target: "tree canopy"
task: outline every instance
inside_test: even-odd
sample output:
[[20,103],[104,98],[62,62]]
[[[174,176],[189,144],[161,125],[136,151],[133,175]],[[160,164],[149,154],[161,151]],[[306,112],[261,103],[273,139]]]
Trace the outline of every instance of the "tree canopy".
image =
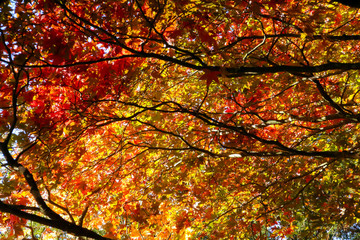
[[360,123],[360,15],[355,2],[340,0],[343,4],[326,0],[233,0],[200,1],[196,0],[19,0],[0,2],[0,149],[2,153],[0,173],[0,237],[8,239],[282,239],[324,239],[342,235],[355,235],[359,232],[360,206]]

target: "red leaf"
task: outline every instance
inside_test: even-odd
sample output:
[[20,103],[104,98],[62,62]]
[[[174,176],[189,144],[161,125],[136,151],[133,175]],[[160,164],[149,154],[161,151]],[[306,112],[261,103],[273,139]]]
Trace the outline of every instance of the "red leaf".
[[308,174],[305,178],[306,183],[310,182],[312,180],[312,176],[309,175]]
[[211,85],[209,84],[211,84],[213,80],[214,81],[218,83],[219,83],[218,76],[221,74],[220,71],[214,71],[206,69],[205,71],[204,69],[205,74],[200,77],[200,80],[206,80],[207,87]]
[[212,36],[210,36],[210,34],[203,28],[199,27],[198,30],[199,36],[201,41],[205,43],[208,43],[210,46],[214,47],[216,46],[216,42]]

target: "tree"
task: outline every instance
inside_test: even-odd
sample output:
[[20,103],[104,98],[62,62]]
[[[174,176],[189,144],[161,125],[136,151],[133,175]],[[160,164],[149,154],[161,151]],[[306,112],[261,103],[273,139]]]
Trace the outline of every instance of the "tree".
[[0,192],[0,224],[8,232],[2,236],[12,240],[21,237],[36,239],[81,239],[85,237],[95,239],[279,239],[286,236],[290,239],[317,239],[346,234],[356,228],[360,217],[359,114],[360,23],[357,9],[326,1],[259,0],[255,1],[135,0],[80,1],[50,0],[1,2],[0,126],[2,158]]

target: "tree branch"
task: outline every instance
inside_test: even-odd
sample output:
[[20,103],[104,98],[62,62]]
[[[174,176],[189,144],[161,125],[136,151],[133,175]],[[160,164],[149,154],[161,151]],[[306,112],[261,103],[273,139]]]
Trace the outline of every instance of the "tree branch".
[[66,232],[73,234],[77,236],[82,236],[87,237],[98,240],[111,240],[111,239],[103,237],[100,235],[90,230],[76,225],[68,222],[64,220],[61,221],[57,220],[53,220],[38,216],[39,215],[32,214],[19,210],[18,208],[8,204],[6,204],[1,201],[0,202],[0,211],[12,214],[18,217],[39,223],[48,226],[53,227]]

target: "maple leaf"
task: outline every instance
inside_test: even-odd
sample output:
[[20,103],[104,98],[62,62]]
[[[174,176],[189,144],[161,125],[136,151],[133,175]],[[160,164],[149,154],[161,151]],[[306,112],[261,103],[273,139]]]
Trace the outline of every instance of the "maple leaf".
[[214,80],[216,82],[219,83],[219,81],[218,76],[221,75],[220,71],[214,71],[206,69],[205,71],[204,69],[204,73],[200,78],[200,80],[206,80],[206,84],[208,88]]

